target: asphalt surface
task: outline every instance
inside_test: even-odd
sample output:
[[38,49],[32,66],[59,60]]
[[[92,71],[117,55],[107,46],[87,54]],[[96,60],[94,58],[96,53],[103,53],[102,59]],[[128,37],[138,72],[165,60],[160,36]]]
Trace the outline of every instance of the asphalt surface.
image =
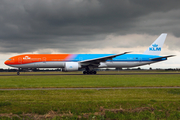
[[[95,74],[95,75],[149,75],[158,74],[162,75],[167,74],[180,74],[180,72],[176,72],[178,73],[116,73],[102,74],[97,74],[99,73]],[[60,75],[58,76],[63,75],[85,75],[83,74],[25,74],[23,73],[18,76],[39,76],[56,75]],[[0,74],[0,76],[17,76],[16,74]],[[88,75],[94,75],[94,74],[85,74]]]
[[0,89],[1,91],[5,91],[3,90],[7,91],[22,90],[84,90],[89,89],[96,90],[111,89],[175,89],[173,88],[178,89],[180,89],[180,87],[102,87],[90,88],[86,87],[88,88],[20,88],[14,89],[16,88],[10,89]]

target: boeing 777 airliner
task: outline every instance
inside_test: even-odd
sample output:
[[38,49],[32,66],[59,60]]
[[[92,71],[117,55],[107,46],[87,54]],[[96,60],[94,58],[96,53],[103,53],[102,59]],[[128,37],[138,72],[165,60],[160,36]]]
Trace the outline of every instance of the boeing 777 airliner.
[[19,75],[19,70],[21,69],[34,68],[62,68],[63,71],[76,71],[81,68],[84,68],[83,74],[96,74],[95,68],[126,68],[133,67],[150,64],[162,61],[167,60],[168,57],[171,57],[175,55],[161,56],[159,56],[160,53],[167,35],[166,33],[162,33],[148,48],[143,54],[126,54],[130,52],[126,52],[119,54],[25,54],[12,57],[6,61],[5,62],[6,65],[13,67],[19,68],[17,75]]

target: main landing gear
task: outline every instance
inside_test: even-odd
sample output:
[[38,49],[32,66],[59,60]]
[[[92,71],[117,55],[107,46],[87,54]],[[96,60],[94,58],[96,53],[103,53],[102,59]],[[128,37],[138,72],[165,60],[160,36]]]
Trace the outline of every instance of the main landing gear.
[[83,71],[83,74],[96,74],[98,72],[94,71]]
[[92,66],[87,66],[86,68],[85,66],[85,71],[83,71],[83,74],[96,74],[97,73],[95,70],[94,71]]

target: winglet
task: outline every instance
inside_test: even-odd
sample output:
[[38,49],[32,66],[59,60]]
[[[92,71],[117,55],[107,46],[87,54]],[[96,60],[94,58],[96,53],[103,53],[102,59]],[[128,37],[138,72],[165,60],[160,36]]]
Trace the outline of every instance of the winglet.
[[149,47],[144,53],[144,54],[151,55],[160,55],[160,53],[162,49],[163,45],[167,35],[167,33],[162,33]]

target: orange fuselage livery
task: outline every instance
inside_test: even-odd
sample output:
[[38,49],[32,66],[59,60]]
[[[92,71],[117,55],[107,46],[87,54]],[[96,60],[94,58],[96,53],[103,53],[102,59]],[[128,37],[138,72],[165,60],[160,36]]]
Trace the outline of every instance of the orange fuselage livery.
[[27,54],[23,55],[19,55],[11,58],[7,61],[6,60],[5,64],[13,65],[24,64],[32,63],[41,62],[56,61],[64,61],[68,59],[69,54]]

